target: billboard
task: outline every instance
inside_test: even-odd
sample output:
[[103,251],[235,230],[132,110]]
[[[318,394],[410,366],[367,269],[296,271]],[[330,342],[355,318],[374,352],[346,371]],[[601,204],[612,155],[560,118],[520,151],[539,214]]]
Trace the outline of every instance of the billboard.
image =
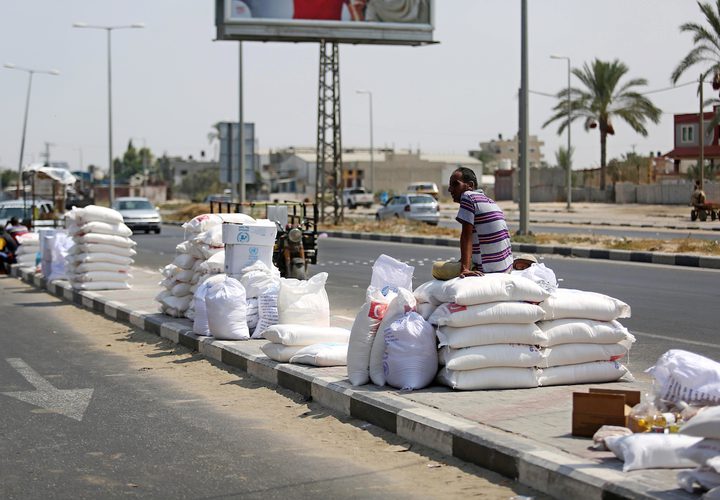
[[236,40],[310,42],[326,41],[359,44],[417,45],[433,43],[434,15],[434,0],[216,0],[216,17],[217,39],[222,40]]
[[[222,122],[218,124],[220,144],[220,153],[219,157],[220,169],[220,181],[228,183],[238,184],[240,180],[238,147],[239,143],[239,127],[237,122]],[[256,182],[255,175],[255,130],[254,123],[244,123],[244,137],[243,135],[244,148],[243,152],[245,173],[245,184],[252,184]]]

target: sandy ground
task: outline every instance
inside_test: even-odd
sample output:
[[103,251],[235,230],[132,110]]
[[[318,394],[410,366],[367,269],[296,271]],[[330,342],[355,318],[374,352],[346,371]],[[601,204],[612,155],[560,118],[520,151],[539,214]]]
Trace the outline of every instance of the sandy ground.
[[[297,448],[318,456],[342,459],[351,456],[356,464],[392,478],[399,491],[421,498],[459,498],[476,497],[496,499],[525,498],[547,498],[513,481],[491,472],[405,441],[397,436],[359,420],[334,414],[317,404],[289,391],[270,386],[245,374],[204,358],[164,339],[108,320],[70,305],[54,308],[57,320],[67,328],[81,333],[91,348],[101,353],[122,357],[130,370],[136,370],[145,376],[157,378],[158,383],[173,385],[186,394],[188,399],[205,399],[212,409],[233,416],[245,414],[256,420],[259,426],[281,432],[284,438],[297,443]],[[308,450],[307,441],[313,442],[314,446]],[[248,408],[252,408],[252,415],[247,415]]]

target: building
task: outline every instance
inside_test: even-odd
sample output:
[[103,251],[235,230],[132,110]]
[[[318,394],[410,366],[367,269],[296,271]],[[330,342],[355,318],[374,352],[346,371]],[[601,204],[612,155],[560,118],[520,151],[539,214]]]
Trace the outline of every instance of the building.
[[[415,182],[435,182],[440,189],[441,196],[447,196],[447,184],[452,171],[461,166],[468,167],[474,170],[480,179],[482,172],[482,162],[469,156],[459,155],[437,155],[406,151],[398,152],[387,148],[374,150],[372,156],[369,149],[356,149],[348,148],[342,153],[342,188],[363,187],[376,193],[381,191],[404,192],[409,184]],[[314,148],[287,148],[270,152],[270,162],[264,169],[269,172],[271,193],[296,193],[302,197],[313,198],[315,194],[317,156]]]
[[220,167],[218,161],[212,161],[196,160],[191,155],[187,159],[180,157],[168,157],[169,166],[173,175],[173,184],[177,186],[181,184],[184,178],[190,175],[206,170],[213,169],[217,171],[219,176]]
[[[484,162],[485,171],[489,174],[497,170],[506,170],[518,167],[518,161],[519,143],[517,135],[512,139],[503,139],[502,134],[498,134],[498,138],[485,142],[479,143],[480,149],[470,151],[469,154],[475,158]],[[529,138],[529,166],[532,168],[538,168],[544,165],[544,156],[542,152],[544,142],[539,140],[537,136],[530,135]]]
[[[674,148],[663,156],[672,160],[674,165],[674,174],[681,174],[687,171],[688,166],[696,165],[699,158],[699,121],[697,113],[674,114]],[[716,106],[713,111],[703,113],[703,120],[706,131],[703,150],[705,160],[710,162],[711,167],[715,166],[716,160],[720,159],[720,126],[707,130],[709,124],[720,107]]]

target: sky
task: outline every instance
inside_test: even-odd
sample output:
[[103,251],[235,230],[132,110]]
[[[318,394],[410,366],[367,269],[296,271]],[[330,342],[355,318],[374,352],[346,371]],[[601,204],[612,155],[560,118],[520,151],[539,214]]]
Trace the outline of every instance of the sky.
[[[74,22],[105,25],[145,24],[145,28],[112,32],[113,156],[121,156],[129,141],[149,147],[153,154],[199,158],[202,150],[212,156],[208,135],[217,121],[238,121],[238,42],[215,41],[214,0],[0,0],[0,62],[31,68],[60,70],[60,76],[34,75],[31,93],[24,162],[41,161],[46,142],[50,143],[51,161],[67,161],[73,170],[93,164],[105,168],[108,162],[107,43],[105,31],[72,28]],[[416,47],[340,45],[342,147],[368,147],[370,141],[369,98],[356,89],[372,91],[374,146],[416,150],[436,154],[464,154],[496,136],[511,137],[517,133],[520,71],[520,0],[436,0],[434,45]],[[567,86],[567,61],[550,59],[551,53],[570,57],[574,68],[598,58],[605,60],[619,59],[629,67],[628,77],[648,79],[647,91],[670,87],[670,73],[692,46],[691,36],[680,33],[679,26],[687,21],[703,22],[697,3],[690,0],[606,0],[599,2],[568,0],[529,0],[528,5],[530,91],[529,117],[530,133],[544,141],[544,160],[553,165],[558,147],[566,145],[566,135],[557,136],[557,126],[542,128],[557,100],[539,94],[554,94]],[[243,42],[244,121],[254,122],[260,149],[316,145],[319,44]],[[615,122],[616,135],[608,138],[608,158],[630,153],[669,152],[673,146],[673,113],[697,112],[698,100],[694,84],[648,95],[664,111],[659,125],[649,124],[647,138],[636,133],[627,125]],[[25,72],[0,67],[0,168],[17,169],[28,80]],[[572,130],[575,169],[599,167],[600,151],[598,129],[586,133],[577,121]],[[696,79],[701,69],[692,69],[680,79],[680,84]]]

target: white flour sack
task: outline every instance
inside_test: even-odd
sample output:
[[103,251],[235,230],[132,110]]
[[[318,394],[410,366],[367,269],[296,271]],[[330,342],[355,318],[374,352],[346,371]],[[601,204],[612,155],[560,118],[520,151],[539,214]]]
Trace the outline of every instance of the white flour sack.
[[344,343],[348,342],[350,335],[350,331],[344,328],[334,327],[321,327],[298,324],[277,324],[269,327],[264,331],[264,338],[274,343],[292,346],[306,346],[325,342]]
[[261,349],[266,356],[274,361],[286,363],[289,362],[294,355],[307,346],[287,346],[280,344],[268,342],[262,345]]
[[394,322],[387,328],[384,339],[386,343],[384,361],[385,379],[387,384],[393,387],[404,390],[422,389],[432,382],[438,370],[438,362],[435,338],[432,326],[415,312],[410,312]]
[[533,323],[523,324],[491,324],[462,327],[441,326],[437,328],[436,334],[439,341],[439,346],[448,346],[455,349],[474,346],[497,344],[515,344],[542,345],[547,342],[547,337],[541,329]]
[[278,323],[279,322],[278,307],[277,308],[279,287],[272,288],[261,294],[258,298],[258,322],[252,334],[252,338],[263,338],[264,331],[269,327]]
[[126,237],[107,234],[101,234],[89,233],[82,236],[75,236],[74,241],[78,244],[94,244],[111,245],[126,248],[131,248],[137,245],[132,239]]
[[456,278],[443,282],[440,288],[433,290],[435,300],[444,303],[456,303],[460,305],[470,305],[509,301],[524,301],[538,303],[546,299],[550,294],[534,282],[521,276],[502,273],[496,273],[476,277]]
[[397,289],[384,288],[379,290],[369,286],[366,295],[366,301],[356,316],[351,331],[347,361],[348,371],[348,377],[352,385],[356,386],[365,384],[369,382],[369,368],[372,345],[382,319],[390,303],[397,295]]
[[75,281],[82,282],[126,282],[132,278],[132,275],[125,272],[97,271],[91,271],[75,275]]
[[538,385],[543,386],[610,382],[616,381],[626,375],[630,378],[632,377],[626,367],[619,363],[614,361],[600,361],[593,362],[553,367],[539,370],[538,379]]
[[279,323],[311,325],[315,326],[326,327],[330,325],[329,317],[330,311],[329,300],[324,287],[329,273],[323,272],[316,275],[305,281],[294,279],[281,279],[278,304]]
[[374,262],[370,286],[366,289],[366,301],[356,316],[352,327],[348,351],[348,377],[352,385],[362,385],[369,382],[369,366],[372,345],[379,326],[391,301],[395,298],[400,288],[410,290],[412,286],[412,279],[414,268],[382,253]]
[[439,382],[454,389],[461,390],[481,390],[504,389],[532,388],[538,386],[535,368],[525,368],[497,367],[463,371],[453,371],[445,368],[441,369],[438,375]]
[[451,303],[442,305],[436,309],[427,321],[440,326],[445,325],[457,327],[470,326],[483,324],[528,323],[533,323],[541,319],[544,314],[543,309],[536,305],[523,302],[496,302],[492,303],[467,306]]
[[102,234],[115,235],[123,237],[128,237],[132,236],[132,230],[123,223],[109,223],[97,221],[93,221],[85,224],[79,228],[77,234],[93,233]]
[[85,282],[80,282],[74,281],[72,285],[74,289],[93,291],[96,290],[111,290],[130,289],[130,285],[126,282],[122,281],[107,281]]
[[209,278],[199,285],[194,294],[193,298],[195,314],[193,324],[193,332],[199,335],[207,336],[211,335],[210,332],[205,298],[208,291],[213,285],[222,281],[227,277],[221,274]]
[[245,312],[246,306],[246,300],[245,291],[241,284],[235,279],[227,277],[222,281],[215,284],[207,291],[205,298],[209,328],[212,336],[221,340],[244,340],[249,338],[249,332],[246,322]]
[[348,343],[319,343],[303,347],[290,358],[289,363],[304,364],[321,367],[338,366],[345,366],[347,362]]
[[407,313],[415,310],[416,306],[416,300],[411,291],[407,289],[400,288],[395,296],[388,306],[379,325],[371,347],[369,363],[369,373],[371,381],[376,385],[381,386],[385,386],[385,377],[383,364],[385,351],[385,346],[384,333],[393,322],[401,318]]
[[76,212],[75,221],[77,225],[82,226],[90,222],[96,221],[111,224],[123,224],[123,218],[120,213],[113,209],[93,205],[89,205],[83,208],[74,208],[72,212]]
[[602,321],[578,319],[562,319],[538,322],[537,326],[543,331],[547,339],[544,343],[537,344],[546,347],[562,344],[573,343],[611,344],[626,340],[634,342],[636,338],[629,333],[627,329],[617,321]]
[[563,344],[543,349],[544,359],[543,364],[536,365],[542,367],[548,367],[577,364],[598,361],[616,361],[626,356],[629,350],[631,344],[628,340],[613,344],[588,344],[584,343],[572,344]]
[[609,321],[621,318],[630,318],[631,310],[629,305],[615,298],[599,293],[577,290],[560,288],[540,304],[545,312],[544,320],[549,320],[567,318],[579,318],[603,321]]
[[656,382],[656,393],[659,398],[673,402],[683,401],[689,404],[705,404],[716,405],[720,404],[720,363],[695,353],[677,349],[672,349],[663,354],[658,360],[655,365],[646,371],[652,375]]
[[492,344],[494,345],[477,346],[458,349],[443,347],[440,351],[440,363],[446,366],[448,370],[461,371],[495,367],[510,367],[527,368],[539,366],[543,363],[543,353],[536,346],[516,344]]

